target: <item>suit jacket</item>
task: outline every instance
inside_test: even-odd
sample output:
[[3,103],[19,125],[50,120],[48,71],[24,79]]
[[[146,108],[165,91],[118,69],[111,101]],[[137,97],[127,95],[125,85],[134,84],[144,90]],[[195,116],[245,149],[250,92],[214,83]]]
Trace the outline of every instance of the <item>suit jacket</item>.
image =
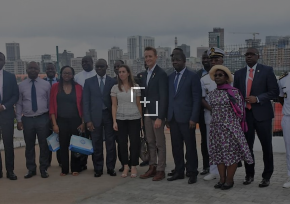
[[83,115],[85,123],[89,122],[93,122],[93,125],[96,127],[101,125],[102,120],[102,116],[103,102],[110,112],[112,111],[111,92],[112,87],[115,85],[115,80],[107,75],[106,76],[105,84],[104,89],[102,95],[99,85],[99,81],[97,75],[96,76],[86,79],[85,84],[83,90]]
[[0,116],[4,118],[10,119],[15,117],[14,106],[18,100],[19,98],[19,91],[15,75],[3,70],[3,91],[2,102],[1,104],[5,106],[6,110],[4,110],[0,113],[1,115]]
[[151,102],[146,104],[146,111],[147,109],[149,114],[156,114],[156,101],[158,101],[158,116],[150,116],[150,118],[154,120],[158,118],[162,120],[165,120],[167,114],[168,100],[168,82],[167,75],[164,70],[157,65],[156,66],[154,70],[148,83],[148,87],[146,84],[147,78],[147,72],[146,72],[144,77],[141,78],[142,82],[140,87],[145,87],[145,89],[141,89],[142,97],[142,98],[146,97],[146,101],[150,101]]
[[[277,98],[279,94],[279,90],[276,78],[273,71],[273,68],[262,64],[257,64],[255,72],[251,90],[250,95],[258,97],[260,103],[251,104],[252,110],[254,117],[257,121],[262,121],[270,119],[274,117],[273,109],[270,100]],[[245,67],[235,72],[234,83],[234,87],[239,88],[244,98],[246,95],[246,83],[247,67]]]
[[200,79],[197,74],[191,71],[186,68],[179,83],[177,92],[175,93],[174,83],[175,77],[175,72],[168,76],[169,96],[169,101],[167,118],[168,122],[172,120],[174,115],[175,120],[180,123],[188,123],[191,119],[191,121],[198,122],[200,113],[201,101],[201,86]]
[[[200,109],[199,122],[200,123],[205,123],[204,120],[204,108],[201,103]],[[196,73],[201,80],[202,77],[203,69],[201,69],[196,72]]]

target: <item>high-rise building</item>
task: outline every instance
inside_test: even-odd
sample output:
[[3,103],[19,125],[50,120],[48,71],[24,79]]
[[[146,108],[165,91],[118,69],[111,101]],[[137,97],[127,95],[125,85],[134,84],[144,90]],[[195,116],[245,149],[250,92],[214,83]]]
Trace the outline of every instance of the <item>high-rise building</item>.
[[169,47],[158,47],[157,49],[156,47],[158,57],[162,57],[161,56],[166,58],[170,58],[171,52],[171,48]]
[[144,55],[144,49],[149,46],[154,47],[155,47],[155,40],[153,37],[143,36],[131,36],[127,38],[127,46],[129,59],[135,59],[142,58]]
[[6,43],[6,57],[7,61],[13,61],[20,60],[20,44],[18,43],[12,42],[14,43]]
[[66,50],[64,50],[62,54],[61,52],[59,55],[59,61],[60,67],[64,66],[66,65],[71,66],[71,59],[74,58],[74,54]]
[[117,59],[118,60],[122,59],[123,54],[123,50],[118,47],[114,47],[116,46],[112,47],[112,48],[108,50],[108,63],[112,63],[110,62],[114,63]]
[[90,49],[88,50],[90,51],[86,52],[86,56],[91,56],[92,58],[96,58],[97,60],[97,53],[95,49]]
[[211,32],[209,32],[209,47],[218,47],[222,49],[224,49],[224,28],[213,28],[213,31]]
[[26,74],[26,71],[27,63],[21,60],[17,60],[15,61],[7,61],[6,60],[4,69],[9,72],[13,74]]
[[186,58],[189,58],[190,56],[190,46],[185,44],[181,44],[183,45],[178,46],[178,48],[182,49],[184,54],[185,54]]
[[266,36],[265,44],[266,46],[277,45],[280,38],[280,36]]
[[48,63],[53,63],[51,56],[52,55],[46,54],[42,55],[41,56],[41,72],[43,72],[43,74],[46,70],[45,69]]
[[78,58],[73,58],[69,59],[71,60],[71,67],[73,67],[75,71],[75,75],[76,74],[82,71],[83,70],[82,65],[82,57],[76,57]]
[[200,59],[202,58],[203,53],[209,49],[209,47],[197,47],[197,58]]

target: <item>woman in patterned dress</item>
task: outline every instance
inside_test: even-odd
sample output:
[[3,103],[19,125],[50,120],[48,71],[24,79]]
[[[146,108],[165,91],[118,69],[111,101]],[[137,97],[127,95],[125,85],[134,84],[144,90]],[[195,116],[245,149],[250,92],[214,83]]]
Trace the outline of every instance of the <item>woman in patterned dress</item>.
[[217,85],[217,89],[209,93],[209,102],[212,109],[212,119],[210,125],[210,135],[209,148],[210,164],[218,166],[220,177],[220,181],[213,187],[225,190],[232,188],[234,184],[234,175],[236,171],[238,162],[242,160],[246,161],[249,164],[254,163],[244,134],[247,130],[245,119],[245,114],[244,101],[238,89],[234,88],[230,84],[233,80],[230,70],[226,67],[221,65],[215,65],[209,72],[211,79],[215,81]]

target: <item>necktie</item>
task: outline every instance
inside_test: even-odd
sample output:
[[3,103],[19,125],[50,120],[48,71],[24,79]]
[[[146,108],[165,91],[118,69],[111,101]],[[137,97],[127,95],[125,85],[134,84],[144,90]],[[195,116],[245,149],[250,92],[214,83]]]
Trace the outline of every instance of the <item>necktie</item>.
[[1,93],[0,94],[0,104],[2,104],[2,100]]
[[[100,86],[101,93],[103,94],[104,86],[103,77],[101,77]],[[106,107],[103,101],[103,110],[107,108]]]
[[[250,70],[247,83],[247,92],[246,97],[249,97],[250,95],[252,85],[253,79],[253,71],[254,71],[251,67]],[[247,103],[246,106],[250,111],[251,108],[251,104],[249,103]]]
[[53,79],[49,78],[49,82],[52,87],[52,83]]
[[178,84],[180,73],[176,72],[176,75],[174,83],[175,91],[176,93],[178,89]]
[[35,80],[32,80],[31,96],[32,105],[32,109],[35,113],[36,112],[38,108],[37,107],[37,100],[36,91],[35,84]]
[[101,93],[103,93],[104,86],[103,77],[101,77],[100,86]]

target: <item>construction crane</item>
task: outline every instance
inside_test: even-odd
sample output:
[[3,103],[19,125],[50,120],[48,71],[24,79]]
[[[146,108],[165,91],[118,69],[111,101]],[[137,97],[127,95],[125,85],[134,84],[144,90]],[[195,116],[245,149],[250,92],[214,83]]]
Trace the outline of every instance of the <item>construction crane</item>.
[[260,34],[256,32],[250,33],[236,32],[230,32],[233,34],[252,34],[253,36],[253,40],[257,39],[256,38],[256,35],[258,35]]

